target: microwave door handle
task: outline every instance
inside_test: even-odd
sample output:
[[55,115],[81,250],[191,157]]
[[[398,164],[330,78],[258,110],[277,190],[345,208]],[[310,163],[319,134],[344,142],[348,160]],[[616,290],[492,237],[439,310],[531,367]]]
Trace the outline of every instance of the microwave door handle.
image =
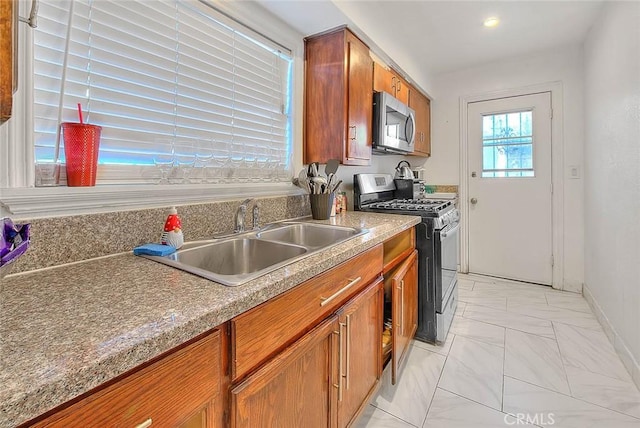
[[[414,143],[415,136],[415,132],[414,121],[413,115],[409,114],[405,123],[405,135],[407,136],[408,144],[410,145]],[[407,128],[409,128],[409,132],[407,132]]]

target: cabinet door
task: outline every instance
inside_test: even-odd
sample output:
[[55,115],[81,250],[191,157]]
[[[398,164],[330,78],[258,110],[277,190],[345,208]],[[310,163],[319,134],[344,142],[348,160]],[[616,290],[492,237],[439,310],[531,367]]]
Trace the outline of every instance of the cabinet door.
[[403,79],[395,74],[396,83],[395,84],[396,88],[395,97],[405,104],[409,104],[410,87],[408,83]]
[[340,378],[338,405],[338,427],[346,427],[364,406],[368,405],[368,398],[372,394],[381,374],[382,330],[383,298],[382,277],[344,306],[339,313],[340,331],[340,347],[343,351],[340,356],[339,364]]
[[350,33],[347,33],[348,67],[348,118],[347,122],[345,156],[344,164],[351,165],[369,165],[371,157],[372,135],[371,136],[373,103],[373,94],[372,90],[373,78],[372,60],[369,54],[369,50],[363,43]]
[[11,117],[12,109],[12,97],[14,90],[14,83],[16,77],[14,67],[15,56],[18,52],[13,52],[16,46],[15,39],[17,32],[17,10],[18,2],[11,0],[2,0],[0,3],[0,74],[2,78],[0,81],[0,125]]
[[226,354],[226,335],[223,328],[211,333],[204,338],[166,356],[149,366],[130,375],[101,391],[97,392],[37,423],[33,427],[153,427],[157,426],[193,428],[198,427],[221,427],[222,394],[224,375],[224,354]]
[[[198,428],[223,427],[223,423],[219,420],[220,418],[215,419],[214,403],[211,402],[197,412],[186,421],[178,426],[177,428]],[[148,427],[153,428],[153,424]],[[140,426],[144,427],[144,424],[141,424]]]
[[395,72],[376,62],[374,62],[373,73],[373,90],[376,92],[387,92],[407,105],[409,101],[409,95],[411,91],[409,84]]
[[430,156],[430,100],[416,90],[411,90],[409,101],[409,106],[415,110],[416,118],[416,133],[414,147],[414,155],[421,156]]
[[347,85],[345,71],[345,39],[344,30],[305,39],[305,73],[304,144],[303,163],[317,162],[324,163],[329,159],[339,159],[343,161],[346,135],[345,130],[347,122],[346,107]]
[[389,70],[385,68],[380,64],[374,61],[373,80],[373,90],[376,92],[386,92],[394,96],[396,91],[396,76]]
[[336,367],[338,359],[336,349],[339,332],[337,316],[334,315],[279,354],[231,390],[231,428],[280,427],[335,427],[335,418],[331,418],[338,388],[338,380]]
[[416,250],[393,272],[391,280],[392,294],[392,383],[395,384],[398,377],[399,368],[406,354],[408,348],[417,328],[417,288],[418,284],[417,271],[417,250]]

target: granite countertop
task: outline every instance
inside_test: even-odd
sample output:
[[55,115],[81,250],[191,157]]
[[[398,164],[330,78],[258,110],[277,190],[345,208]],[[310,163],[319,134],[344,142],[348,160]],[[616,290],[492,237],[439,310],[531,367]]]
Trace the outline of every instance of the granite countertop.
[[205,332],[322,272],[420,222],[420,217],[356,212],[347,212],[329,220],[313,222],[368,228],[370,232],[342,243],[328,250],[324,250],[240,286],[228,287],[129,253],[105,257],[5,278],[0,286],[0,421],[0,427],[12,427],[31,419]]

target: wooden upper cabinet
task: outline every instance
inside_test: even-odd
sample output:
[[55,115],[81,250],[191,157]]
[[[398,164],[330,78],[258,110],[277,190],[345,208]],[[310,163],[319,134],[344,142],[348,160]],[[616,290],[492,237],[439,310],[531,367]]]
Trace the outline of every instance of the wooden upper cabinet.
[[409,95],[411,91],[410,85],[396,72],[379,63],[375,62],[373,72],[373,90],[376,92],[386,92],[392,95],[407,105],[409,101]]
[[224,424],[223,416],[226,397],[223,391],[228,383],[226,379],[226,325],[197,341],[171,353],[155,362],[92,394],[30,427],[124,427],[151,426],[185,428],[222,428]]
[[415,112],[416,126],[416,130],[413,155],[426,157],[431,155],[431,141],[430,137],[431,123],[430,113],[431,115],[430,100],[425,96],[416,90],[411,90],[409,100],[409,105]]
[[15,70],[14,68],[17,51],[15,53],[17,28],[17,8],[18,2],[11,0],[2,0],[0,3],[0,125],[11,117],[12,109],[12,101],[16,80]]
[[330,159],[339,159],[344,165],[370,165],[371,160],[373,95],[373,69],[368,47],[346,28],[340,29],[305,39],[305,88],[304,163],[316,162],[325,163]]

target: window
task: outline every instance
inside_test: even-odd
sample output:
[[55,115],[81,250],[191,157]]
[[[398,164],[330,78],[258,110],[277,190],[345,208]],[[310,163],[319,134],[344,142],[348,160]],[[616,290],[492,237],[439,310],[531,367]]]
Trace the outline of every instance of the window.
[[49,162],[57,157],[64,162],[64,140],[58,135],[59,123],[78,121],[77,104],[83,105],[85,122],[102,126],[99,163],[98,183],[179,183],[265,181],[289,181],[291,176],[291,91],[292,59],[289,51],[221,14],[204,1],[169,0],[135,1],[74,0],[40,2],[38,27],[34,33],[34,145],[36,162]]
[[533,158],[532,110],[524,111],[487,115],[483,115],[483,168],[482,177],[496,178],[501,177],[534,177]]

